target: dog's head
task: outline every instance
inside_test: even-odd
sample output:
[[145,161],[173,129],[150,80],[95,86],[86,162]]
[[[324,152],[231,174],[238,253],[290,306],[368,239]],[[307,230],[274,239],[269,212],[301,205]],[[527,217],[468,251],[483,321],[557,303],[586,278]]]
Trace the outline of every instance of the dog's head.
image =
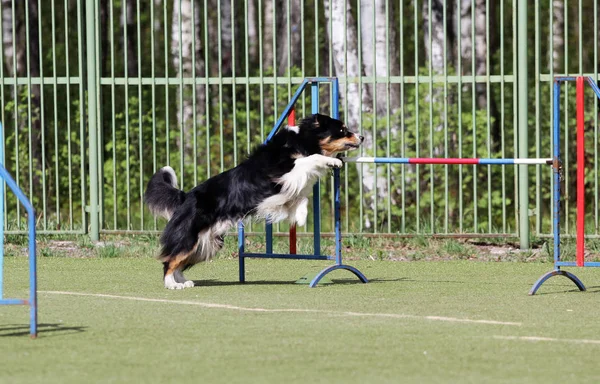
[[341,121],[325,115],[315,114],[302,120],[298,127],[298,134],[307,142],[312,142],[311,147],[315,148],[315,153],[319,153],[326,156],[334,156],[338,153],[350,150],[357,149],[363,141],[364,137],[348,130],[345,124]]

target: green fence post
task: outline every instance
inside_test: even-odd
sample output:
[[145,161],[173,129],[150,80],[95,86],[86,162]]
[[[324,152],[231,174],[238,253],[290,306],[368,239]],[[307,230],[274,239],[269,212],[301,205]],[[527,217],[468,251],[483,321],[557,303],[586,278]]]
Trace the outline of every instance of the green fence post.
[[[527,66],[528,50],[527,27],[528,25],[527,0],[518,0],[517,11],[518,22],[517,31],[518,40],[517,44],[518,48],[518,61],[517,76],[518,98],[518,154],[519,158],[528,158],[528,70]],[[519,199],[519,226],[520,248],[527,249],[530,247],[529,236],[529,212],[528,179],[528,165],[519,165],[518,175]]]
[[98,145],[97,140],[98,136],[97,113],[97,94],[96,47],[96,20],[95,16],[96,12],[96,0],[86,0],[86,5],[85,9],[86,17],[86,47],[85,49],[87,61],[86,69],[87,73],[88,121],[88,130],[89,146],[88,150],[89,162],[90,204],[89,208],[90,222],[90,236],[92,241],[99,241],[99,231],[98,168]]

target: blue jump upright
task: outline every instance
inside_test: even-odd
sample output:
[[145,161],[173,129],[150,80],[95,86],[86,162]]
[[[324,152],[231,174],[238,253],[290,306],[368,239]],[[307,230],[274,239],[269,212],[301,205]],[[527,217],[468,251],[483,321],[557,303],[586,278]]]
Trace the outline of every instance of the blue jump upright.
[[[0,305],[28,305],[30,308],[30,335],[33,339],[37,337],[37,286],[36,263],[36,245],[35,214],[32,204],[30,202],[14,180],[4,167],[3,163],[4,155],[4,147],[3,142],[0,142],[0,175],[0,179],[3,179],[26,209],[28,216],[29,250],[29,274],[30,286],[28,299],[12,299],[4,298],[3,285],[4,268],[3,264],[4,254],[4,183],[0,181],[0,239],[2,240],[0,244]],[[0,137],[3,137],[2,126],[0,122]]]
[[[554,143],[553,156],[553,174],[554,178],[553,201],[553,215],[554,269],[541,276],[533,285],[529,293],[533,296],[545,281],[554,276],[564,276],[573,282],[580,291],[586,291],[584,284],[572,273],[561,269],[561,267],[600,267],[600,262],[584,262],[584,218],[585,212],[583,191],[584,185],[583,174],[585,165],[583,156],[584,146],[584,119],[583,88],[586,81],[600,101],[600,89],[592,77],[560,77],[554,78],[553,121],[553,139]],[[561,260],[560,251],[560,225],[561,179],[562,165],[560,147],[560,105],[561,83],[576,81],[578,85],[577,96],[577,107],[578,113],[577,120],[578,130],[577,134],[578,138],[577,146],[578,158],[577,169],[581,172],[578,176],[578,193],[582,193],[578,198],[577,213],[578,217],[576,262]]]
[[[367,278],[357,269],[342,262],[340,202],[340,169],[334,169],[334,180],[335,232],[335,256],[321,255],[321,249],[320,238],[321,234],[320,223],[321,218],[320,205],[319,181],[315,185],[313,191],[314,245],[314,251],[312,255],[283,254],[274,254],[272,245],[273,237],[271,224],[266,225],[266,253],[245,253],[245,244],[244,223],[240,222],[238,228],[239,268],[239,282],[245,282],[245,258],[307,259],[312,260],[335,260],[335,264],[320,271],[308,284],[313,289],[325,275],[335,270],[340,269],[348,270],[357,276],[361,282],[368,283]],[[332,83],[332,117],[339,120],[339,86],[337,78],[325,77],[316,77],[314,78],[306,78],[302,83],[280,116],[274,127],[267,137],[267,142],[274,136],[281,127],[305,89],[310,85],[311,89],[311,113],[319,113],[319,83]]]

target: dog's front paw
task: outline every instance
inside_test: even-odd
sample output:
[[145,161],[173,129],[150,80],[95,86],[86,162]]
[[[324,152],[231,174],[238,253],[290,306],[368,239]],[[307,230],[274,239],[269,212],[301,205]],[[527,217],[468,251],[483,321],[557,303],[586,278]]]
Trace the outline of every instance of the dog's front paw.
[[337,158],[330,158],[330,159],[327,164],[329,167],[334,168],[342,168],[343,166],[343,161]]

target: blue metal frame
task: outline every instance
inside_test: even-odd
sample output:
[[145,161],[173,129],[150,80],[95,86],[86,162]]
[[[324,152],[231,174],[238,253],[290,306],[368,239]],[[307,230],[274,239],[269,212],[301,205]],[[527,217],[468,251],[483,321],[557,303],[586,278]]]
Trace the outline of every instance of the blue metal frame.
[[[29,240],[29,270],[30,290],[29,299],[4,299],[2,295],[2,284],[3,270],[0,269],[0,305],[30,305],[30,336],[33,338],[37,337],[37,284],[36,261],[36,244],[35,213],[33,207],[30,202],[14,180],[4,167],[3,162],[4,155],[3,148],[3,140],[0,144],[0,160],[3,164],[0,164],[0,179],[4,179],[6,183],[26,209],[28,216]],[[4,219],[4,208],[3,204],[4,198],[4,187],[2,182],[0,182],[0,199],[1,203],[0,218],[0,233],[3,235]],[[2,239],[2,243],[0,247],[0,268],[2,267],[1,261],[4,257],[3,244],[3,236]],[[0,123],[0,137],[3,137],[2,130],[2,126]]]
[[[314,246],[314,255],[273,254],[272,250],[272,225],[266,224],[266,253],[245,253],[244,223],[240,221],[238,228],[239,272],[239,282],[245,282],[245,258],[270,258],[293,259],[326,260],[335,260],[335,264],[320,271],[310,283],[309,287],[314,288],[325,275],[337,269],[344,269],[353,273],[364,283],[368,282],[367,278],[356,268],[343,264],[341,252],[340,182],[340,169],[334,169],[335,209],[335,257],[321,255],[320,237],[321,233],[320,222],[320,185],[318,181],[313,188]],[[280,128],[307,85],[311,85],[312,114],[319,113],[319,83],[331,83],[333,100],[332,105],[332,117],[339,120],[339,86],[338,79],[334,77],[316,77],[314,78],[306,78],[295,93],[268,136],[266,141],[270,140]]]
[[[560,260],[560,224],[561,176],[562,164],[560,154],[560,86],[561,82],[572,81],[576,81],[577,77],[555,77],[554,82],[553,117],[554,121],[553,128],[553,164],[552,164],[554,180],[553,197],[553,228],[554,250],[554,269],[540,277],[533,285],[528,295],[534,295],[544,282],[553,276],[564,276],[573,282],[581,292],[586,290],[584,285],[574,274],[560,269],[562,267],[576,266],[576,262],[564,262]],[[598,98],[600,99],[600,90],[592,78],[593,77],[586,77],[587,82],[591,87]],[[600,267],[600,262],[586,262],[583,267]]]

